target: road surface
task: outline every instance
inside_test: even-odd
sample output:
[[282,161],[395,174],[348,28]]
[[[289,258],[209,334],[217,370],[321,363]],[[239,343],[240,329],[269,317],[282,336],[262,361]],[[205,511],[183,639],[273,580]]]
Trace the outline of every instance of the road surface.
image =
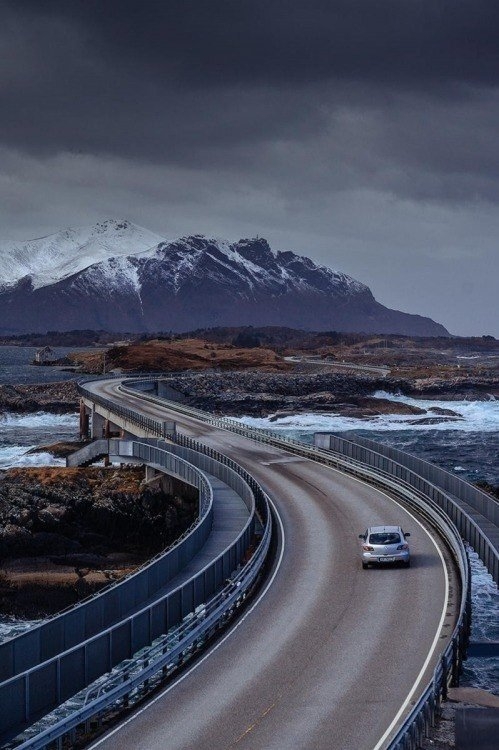
[[[157,419],[176,419],[180,430],[233,457],[257,478],[270,495],[282,525],[282,539],[270,581],[249,612],[211,653],[129,720],[92,746],[103,750],[137,748],[152,750],[323,750],[372,750],[386,746],[386,737],[429,676],[452,630],[453,616],[448,599],[449,583],[443,553],[423,526],[403,508],[378,490],[329,468],[183,416],[166,412],[161,407],[126,395],[127,405]],[[358,551],[358,536],[369,524],[399,524],[410,533],[414,565],[409,569],[362,569]],[[86,385],[102,395],[123,401],[114,380]]]

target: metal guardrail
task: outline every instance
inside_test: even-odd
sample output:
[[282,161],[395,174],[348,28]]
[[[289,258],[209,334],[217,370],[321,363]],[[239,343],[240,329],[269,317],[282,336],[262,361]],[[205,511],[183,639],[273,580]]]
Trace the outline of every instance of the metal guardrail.
[[[165,423],[140,414],[131,409],[118,404],[113,404],[113,412],[124,420],[145,430],[156,436],[165,438],[170,436],[170,433],[166,427]],[[107,409],[109,404],[108,400],[96,394],[92,399],[95,403]],[[82,384],[78,382],[77,389],[80,395],[84,395],[85,392]]]
[[[458,477],[451,475],[443,470],[413,457],[409,457],[414,460],[408,468],[412,470],[411,483],[428,493],[445,511],[457,526],[462,535],[475,549],[495,580],[499,585],[499,558],[497,546],[482,527],[456,501],[454,496],[467,502],[493,524],[499,525],[499,503],[492,498]],[[378,469],[383,469],[383,459],[388,467],[389,463],[380,455],[377,463],[368,461],[369,448],[373,454],[389,453],[386,446],[373,449],[368,440],[362,439],[361,444],[367,452],[361,452],[359,446],[352,450],[359,450],[355,455],[344,448],[344,438],[338,438],[337,448],[306,447],[298,441],[285,437],[277,437],[274,431],[244,426],[232,419],[214,417],[200,410],[147,394],[141,394],[142,399],[164,405],[186,415],[195,417],[223,429],[227,429],[260,442],[266,442],[293,451],[306,451],[309,459],[322,461],[325,453],[337,459],[335,467],[341,470],[348,470],[348,466],[368,464]],[[122,382],[120,389],[125,393],[138,394],[133,389],[134,380],[128,379]],[[399,468],[391,468],[401,476],[405,473],[400,461]],[[448,475],[443,483],[442,474]],[[390,468],[387,473],[392,473]]]
[[106,647],[99,639],[102,632],[137,609],[165,585],[205,544],[212,528],[213,500],[212,489],[203,472],[177,456],[161,451],[163,469],[199,489],[198,520],[176,543],[128,577],[87,600],[0,644],[0,660],[2,671],[0,690],[0,735],[37,718],[40,713],[50,710],[79,689],[121,659],[121,652],[132,647],[135,640],[133,633],[127,634]]
[[[69,636],[82,643],[69,645],[60,637],[61,627],[53,620],[33,630],[36,665],[26,669],[0,684],[0,730],[4,735],[37,719],[40,715],[53,709],[97,677],[140,649],[149,645],[157,637],[169,630],[196,607],[209,600],[243,559],[253,539],[255,524],[254,512],[255,500],[253,492],[245,480],[243,470],[235,470],[236,462],[218,460],[213,454],[199,452],[201,447],[193,442],[194,449],[186,443],[182,446],[169,446],[178,454],[200,457],[201,463],[239,491],[250,512],[248,520],[234,541],[212,563],[175,590],[121,620],[113,615],[113,624],[106,628],[105,614],[113,613],[119,593],[115,587],[102,593],[98,603],[101,620],[92,619],[97,631],[91,638],[80,623],[80,612],[95,604],[93,600],[81,608],[77,605],[61,617],[70,627]],[[158,567],[165,564],[162,557],[136,576],[154,573],[152,583],[147,577],[142,588],[142,601],[170,579],[169,570],[176,572],[197,550],[180,554],[181,546],[173,550],[174,560],[169,556],[167,569],[160,571]],[[164,456],[179,466],[185,465],[206,481],[200,470],[188,465],[180,455],[172,456],[165,450],[146,443],[134,442],[134,456],[158,466]],[[40,648],[40,633],[43,628],[54,637],[59,650],[50,658]],[[5,642],[4,646],[13,648],[19,660],[26,654],[19,646],[29,633]],[[260,500],[260,512],[268,517],[268,513]],[[130,584],[131,577],[123,585]]]
[[128,706],[130,693],[143,687],[144,693],[153,687],[151,680],[159,674],[163,680],[180,667],[220,629],[226,625],[243,603],[256,580],[267,555],[270,542],[270,526],[267,526],[257,553],[220,593],[194,614],[191,620],[184,623],[175,631],[168,633],[150,648],[142,652],[133,669],[128,662],[104,683],[97,686],[86,696],[81,709],[19,745],[16,750],[41,750],[54,741],[74,731],[78,726],[85,725],[85,730],[90,719],[94,719],[111,707],[118,709]]
[[[146,598],[152,596],[157,588],[174,575],[204,544],[211,530],[212,518],[213,490],[204,473],[184,459],[163,451],[163,470],[197,488],[199,492],[198,516],[192,525],[172,544],[139,567],[131,574],[80,602],[54,615],[31,629],[4,641],[0,646],[0,680],[5,680],[55,655],[61,650],[69,648],[110,624]],[[114,589],[112,602],[106,601],[110,589]],[[3,692],[0,684],[0,699]],[[3,725],[0,718],[0,733]]]
[[[155,402],[180,413],[200,419],[214,426],[231,431],[256,441],[276,446],[327,465],[358,477],[375,485],[386,488],[424,515],[447,541],[460,573],[462,589],[459,615],[448,644],[430,682],[394,737],[389,741],[388,750],[415,750],[435,719],[441,700],[446,698],[448,685],[457,683],[464,653],[469,636],[471,612],[471,590],[470,571],[466,552],[460,534],[453,521],[461,510],[446,493],[426,480],[422,479],[424,489],[413,486],[402,478],[400,470],[392,466],[394,473],[384,471],[376,466],[366,467],[365,463],[330,451],[314,447],[307,447],[291,438],[277,437],[272,431],[242,426],[239,422],[225,418],[216,418],[196,409],[148,395],[140,394],[143,399]],[[133,381],[127,381],[120,386],[120,391],[133,393]]]
[[316,442],[326,444],[322,447],[329,447],[342,454],[371,463],[375,461],[381,466],[391,461],[402,466],[415,477],[421,477],[445,492],[464,513],[461,520],[460,514],[454,519],[462,535],[473,547],[477,552],[497,584],[499,584],[499,501],[460,477],[411,454],[384,444],[356,435],[339,436],[329,433],[317,433]]
[[[111,674],[108,679],[88,691],[82,702],[82,706],[50,727],[18,745],[18,750],[41,748],[71,732],[80,725],[86,725],[90,718],[94,719],[121,700],[125,706],[131,693],[142,685],[145,690],[149,689],[152,676],[160,674],[163,679],[177,668],[219,628],[224,626],[244,600],[259,574],[269,549],[272,531],[272,519],[267,496],[253,478],[233,460],[187,437],[181,437],[180,441],[182,449],[194,450],[209,459],[217,461],[236,474],[251,487],[254,494],[255,507],[262,525],[262,534],[249,561],[236,572],[235,567],[238,557],[238,543],[248,533],[243,532],[217,559],[208,565],[193,579],[193,594],[190,604],[191,608],[181,624],[174,630],[165,629],[165,635],[152,645],[143,650],[133,666],[128,662]],[[205,602],[196,603],[197,580],[211,578],[214,585],[217,571],[227,584],[210,598],[205,596]],[[251,527],[248,523],[245,531]],[[152,606],[161,605],[161,601]],[[154,640],[150,635],[150,644]]]

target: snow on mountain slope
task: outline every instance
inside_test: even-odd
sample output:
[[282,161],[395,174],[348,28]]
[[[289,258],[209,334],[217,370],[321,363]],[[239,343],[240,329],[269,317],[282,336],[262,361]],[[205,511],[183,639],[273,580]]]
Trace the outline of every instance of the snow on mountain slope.
[[310,291],[348,295],[366,291],[368,287],[345,275],[316,264],[308,258],[289,252],[273,253],[267,241],[261,238],[245,239],[232,243],[222,239],[196,235],[170,241],[128,221],[108,220],[93,226],[64,230],[55,234],[23,243],[0,243],[0,290],[6,290],[28,276],[34,290],[46,287],[72,277],[71,286],[82,293],[87,284],[90,290],[105,296],[120,289],[140,295],[142,283],[153,276],[160,277],[164,286],[177,295],[185,285],[209,279],[234,292],[236,296],[248,298],[255,296],[260,289],[277,296],[290,291]]
[[0,331],[7,333],[88,328],[116,331],[182,331],[221,325],[274,325],[321,330],[357,331],[414,335],[449,335],[444,327],[427,318],[388,309],[376,301],[369,287],[345,274],[317,264],[309,258],[289,251],[274,253],[264,238],[244,239],[234,242],[197,235],[170,241],[127,221],[105,221],[92,227],[72,229],[21,244],[0,244],[0,308],[2,312]]
[[0,256],[2,260],[0,268],[0,289],[14,285],[21,279],[29,275],[34,289],[53,284],[95,264],[116,257],[134,255],[146,256],[154,253],[158,245],[164,238],[128,221],[107,220],[90,227],[67,229],[49,236],[36,239],[23,243],[0,243]]
[[244,239],[232,244],[220,239],[210,239],[200,235],[196,235],[159,245],[156,253],[144,262],[142,276],[154,273],[163,276],[163,283],[177,294],[186,283],[192,284],[195,279],[215,281],[223,287],[228,287],[239,296],[252,296],[259,291],[275,296],[291,292],[310,292],[346,296],[369,293],[368,287],[353,278],[324,266],[316,265],[311,259],[288,252],[273,253],[267,241],[261,238]]

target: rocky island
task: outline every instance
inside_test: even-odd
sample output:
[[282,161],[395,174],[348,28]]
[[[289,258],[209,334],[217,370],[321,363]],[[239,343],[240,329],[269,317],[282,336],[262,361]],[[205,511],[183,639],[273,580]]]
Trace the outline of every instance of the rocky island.
[[11,469],[0,473],[0,614],[32,618],[51,614],[98,590],[126,574],[174,541],[195,519],[197,512],[197,499],[194,491],[179,483],[173,494],[163,490],[160,476],[156,481],[145,484],[142,467],[114,468],[43,468]]
[[[269,417],[278,424],[282,417],[300,413],[318,413],[365,419],[384,414],[402,415],[401,425],[429,425],[463,420],[456,401],[499,399],[499,343],[494,340],[427,340],[330,333],[311,334],[289,329],[208,329],[189,335],[142,339],[77,354],[70,359],[84,373],[102,373],[103,367],[125,375],[144,371],[168,374],[186,403],[221,416]],[[11,469],[0,473],[0,612],[17,617],[37,617],[56,611],[124,575],[171,541],[191,523],[196,511],[194,499],[183,494],[167,495],[158,484],[145,486],[141,469],[71,469],[46,467],[34,469]],[[79,399],[75,381],[57,383],[0,386],[0,413],[47,412],[58,414],[77,412]],[[62,458],[77,448],[79,443],[59,444],[54,434],[54,444],[37,449]],[[391,393],[424,400],[421,404],[391,398]],[[447,401],[449,405],[428,405],[432,400]]]

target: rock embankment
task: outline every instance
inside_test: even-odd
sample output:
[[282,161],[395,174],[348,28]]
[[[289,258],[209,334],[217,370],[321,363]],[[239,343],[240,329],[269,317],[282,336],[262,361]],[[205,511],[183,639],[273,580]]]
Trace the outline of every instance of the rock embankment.
[[23,385],[0,385],[0,413],[5,412],[27,413],[41,411],[60,414],[75,412],[78,407],[78,395],[75,381],[64,381],[63,382]]
[[[319,365],[303,369],[299,366],[293,371],[275,372],[266,367],[249,370],[205,371],[199,373],[179,372],[172,376],[177,387],[187,395],[190,404],[215,413],[230,416],[253,416],[264,417],[280,412],[330,412],[351,417],[367,417],[386,413],[411,414],[442,421],[451,421],[460,416],[451,409],[444,415],[435,407],[429,415],[425,409],[385,399],[373,398],[373,394],[380,390],[428,400],[486,400],[492,397],[499,398],[499,378],[464,377],[444,379],[440,378],[411,379],[356,372],[334,372]],[[78,394],[73,380],[60,383],[9,386],[0,386],[0,411],[21,412],[47,411],[56,413],[75,412],[78,407]]]
[[410,382],[380,377],[375,375],[325,372],[302,373],[229,372],[225,373],[181,374],[175,378],[176,387],[186,395],[188,403],[199,408],[222,415],[263,417],[303,412],[332,413],[347,417],[366,418],[383,414],[398,414],[421,417],[433,424],[437,421],[450,421],[461,418],[459,414],[451,409],[440,410],[438,406],[430,410],[421,407],[383,398],[374,398],[373,394],[380,390],[414,395]]
[[57,610],[72,603],[125,574],[169,544],[191,524],[197,514],[197,501],[194,492],[177,484],[174,494],[165,493],[160,482],[144,485],[144,470],[138,467],[118,469],[94,468],[43,468],[11,469],[0,474],[0,613],[20,617],[37,617]]

